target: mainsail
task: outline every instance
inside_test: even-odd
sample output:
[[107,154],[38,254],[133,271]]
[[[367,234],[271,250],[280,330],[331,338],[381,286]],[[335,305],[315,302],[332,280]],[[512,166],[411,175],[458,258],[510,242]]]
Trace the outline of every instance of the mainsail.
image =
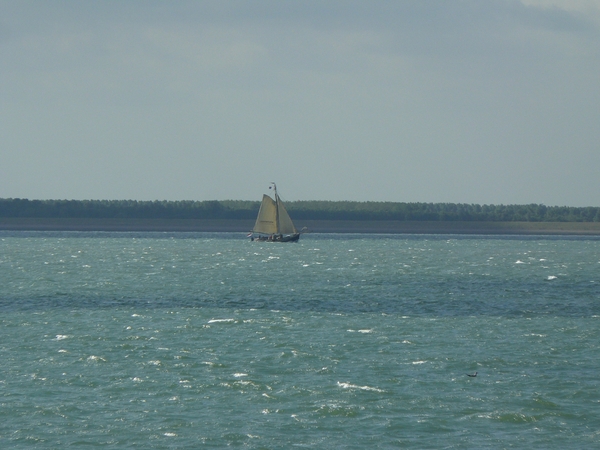
[[262,201],[254,227],[252,231],[256,233],[267,234],[274,234],[278,233],[277,224],[277,204],[272,198],[267,195],[263,195]]

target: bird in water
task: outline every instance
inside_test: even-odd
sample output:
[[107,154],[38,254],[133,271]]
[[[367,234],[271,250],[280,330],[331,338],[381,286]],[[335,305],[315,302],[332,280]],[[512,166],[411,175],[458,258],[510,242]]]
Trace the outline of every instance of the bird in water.
[[467,376],[472,377],[476,377],[478,373],[478,372],[473,373],[475,374],[466,374]]

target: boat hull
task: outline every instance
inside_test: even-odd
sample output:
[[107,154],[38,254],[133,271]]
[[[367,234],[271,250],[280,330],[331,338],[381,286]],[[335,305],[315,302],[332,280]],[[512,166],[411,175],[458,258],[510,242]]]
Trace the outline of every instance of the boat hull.
[[281,235],[259,236],[251,236],[251,241],[266,242],[298,242],[300,235],[300,233],[295,233],[290,235]]

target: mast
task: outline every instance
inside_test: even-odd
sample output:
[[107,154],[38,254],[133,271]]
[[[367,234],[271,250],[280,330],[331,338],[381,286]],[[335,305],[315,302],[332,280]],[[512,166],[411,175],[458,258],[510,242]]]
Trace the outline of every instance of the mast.
[[274,194],[276,205],[276,219],[275,221],[276,225],[277,233],[280,233],[280,229],[279,210],[279,199],[275,182],[271,182],[272,186],[273,186]]

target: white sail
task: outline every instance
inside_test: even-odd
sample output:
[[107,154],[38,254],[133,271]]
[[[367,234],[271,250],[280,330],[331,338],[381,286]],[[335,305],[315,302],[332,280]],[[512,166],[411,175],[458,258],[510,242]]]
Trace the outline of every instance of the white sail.
[[278,212],[278,234],[293,234],[297,233],[297,231],[279,196],[276,193],[276,201]]
[[277,204],[272,198],[267,195],[263,195],[263,199],[259,211],[254,227],[252,231],[256,233],[269,234],[274,234],[278,233],[277,226]]

